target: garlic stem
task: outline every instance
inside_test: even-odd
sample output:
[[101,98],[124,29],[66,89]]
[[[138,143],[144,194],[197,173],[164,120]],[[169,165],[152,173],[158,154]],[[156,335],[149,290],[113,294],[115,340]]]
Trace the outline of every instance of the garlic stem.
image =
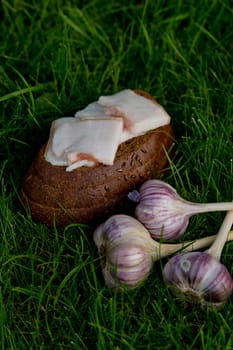
[[233,202],[228,202],[210,203],[198,203],[186,202],[185,200],[186,206],[187,204],[186,210],[186,214],[190,214],[190,215],[194,213],[195,214],[211,212],[220,211],[229,211],[233,210]]
[[[187,241],[180,243],[158,243],[154,255],[155,261],[159,259],[173,254],[180,250],[182,250],[182,252],[189,252],[207,247],[214,242],[216,242],[217,235],[211,235],[213,236],[205,237],[191,241]],[[233,230],[227,233],[227,240],[225,241],[233,241]],[[157,243],[156,240],[155,243]]]
[[[171,244],[165,243],[161,243],[161,244],[155,241],[155,251],[153,255],[155,261],[159,259],[173,254],[180,250],[182,250],[182,252],[189,252],[204,248],[209,246],[214,242],[216,242],[217,235],[212,235],[210,236],[191,241],[186,241],[181,243]],[[226,241],[232,241],[233,239],[233,229],[232,231],[228,232]]]
[[233,223],[233,210],[232,210],[227,213],[223,222],[221,226],[214,242],[211,246],[206,252],[207,253],[211,255],[217,259],[220,260],[221,254],[226,241],[227,241],[228,233]]

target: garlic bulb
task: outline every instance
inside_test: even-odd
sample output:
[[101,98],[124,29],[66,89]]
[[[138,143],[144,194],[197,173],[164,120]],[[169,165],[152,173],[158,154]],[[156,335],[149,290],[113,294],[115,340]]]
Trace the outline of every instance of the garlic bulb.
[[104,278],[108,287],[118,289],[123,285],[130,287],[135,287],[143,281],[148,275],[153,265],[153,259],[154,245],[149,233],[140,222],[133,218],[125,215],[115,215],[99,226],[94,233],[94,241],[98,248],[100,255],[103,255],[103,265],[102,269]]
[[207,204],[190,202],[183,199],[179,196],[174,188],[161,180],[153,179],[145,182],[143,184],[138,191],[133,191],[128,194],[129,199],[138,203],[135,210],[135,216],[149,231],[154,239],[174,240],[179,238],[185,231],[189,223],[189,218],[195,214],[216,211],[224,211],[233,210],[233,203],[209,203]]
[[233,210],[227,214],[212,246],[206,252],[193,252],[177,254],[167,262],[164,268],[164,278],[165,280],[171,288],[174,294],[178,296],[184,301],[193,304],[198,304],[204,308],[217,308],[223,305],[228,297],[233,293],[233,280],[227,268],[219,261],[223,247],[227,239],[228,234],[233,222]]
[[[118,290],[124,287],[134,288],[138,286],[147,278],[153,266],[153,263],[160,258],[170,255],[182,249],[186,251],[190,251],[208,246],[214,241],[215,236],[206,237],[198,240],[175,244],[161,244],[152,239],[149,232],[141,223],[134,218],[126,215],[121,214],[112,216],[105,222],[99,225],[94,232],[94,241],[98,249],[98,252],[101,258],[103,276],[108,287]],[[229,236],[229,240],[233,240],[233,231]]]

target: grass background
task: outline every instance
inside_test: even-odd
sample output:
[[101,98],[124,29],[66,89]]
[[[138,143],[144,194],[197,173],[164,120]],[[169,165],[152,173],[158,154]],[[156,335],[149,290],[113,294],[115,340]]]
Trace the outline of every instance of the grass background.
[[[133,1],[95,0],[72,1],[50,0],[40,1],[2,0],[0,6],[0,177],[1,184],[0,209],[0,342],[2,349],[167,349],[233,349],[233,298],[218,312],[205,312],[196,308],[184,309],[163,284],[161,269],[165,261],[156,263],[150,276],[143,286],[132,292],[113,293],[105,287],[96,250],[91,235],[93,228],[77,224],[63,228],[53,227],[37,224],[16,206],[17,196],[23,176],[42,143],[47,139],[51,121],[56,118],[70,115],[94,100],[101,94],[110,94],[125,88],[141,88],[157,98],[171,116],[176,136],[176,155],[166,180],[186,199],[196,201],[231,201],[233,197],[233,88],[232,72],[233,24],[232,1],[223,0]],[[224,213],[213,213],[193,217],[184,238],[194,238],[218,232]],[[233,244],[229,242],[224,249],[222,260],[233,275]]]

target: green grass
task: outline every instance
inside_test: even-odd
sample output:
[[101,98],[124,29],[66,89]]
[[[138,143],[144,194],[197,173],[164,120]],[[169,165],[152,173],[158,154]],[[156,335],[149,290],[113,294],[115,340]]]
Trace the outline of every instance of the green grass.
[[[0,7],[0,183],[1,188],[0,207],[0,342],[2,349],[112,349],[117,350],[152,349],[170,350],[179,349],[228,350],[233,349],[233,298],[229,299],[225,307],[217,312],[207,312],[194,308],[185,308],[172,296],[162,280],[162,267],[165,261],[156,263],[152,272],[145,284],[133,292],[113,293],[104,284],[96,249],[92,240],[93,228],[77,224],[64,228],[52,227],[34,223],[29,215],[21,211],[17,203],[18,193],[23,176],[42,143],[47,139],[51,121],[56,118],[70,115],[94,100],[101,94],[110,94],[125,88],[140,88],[155,96],[171,115],[176,137],[176,154],[166,179],[186,199],[196,201],[231,201],[233,197],[233,82],[232,60],[233,40],[232,2],[227,0],[179,1],[87,0],[83,1],[61,0],[32,1],[2,0]],[[224,213],[213,213],[193,217],[184,238],[194,238],[218,232]],[[233,275],[233,243],[228,243],[223,251],[222,260]]]

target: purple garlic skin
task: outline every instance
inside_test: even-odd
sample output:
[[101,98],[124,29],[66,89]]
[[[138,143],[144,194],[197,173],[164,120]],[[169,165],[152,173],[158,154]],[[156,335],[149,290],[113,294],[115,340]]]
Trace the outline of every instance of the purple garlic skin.
[[109,288],[118,290],[122,288],[122,286],[128,287],[132,289],[140,285],[146,278],[150,272],[152,268],[153,264],[152,258],[139,246],[133,245],[125,245],[119,246],[113,250],[112,250],[108,260],[103,268],[103,275],[106,283]]
[[121,214],[123,215],[115,215],[111,217],[105,222],[97,227],[94,233],[94,241],[98,249],[99,254],[102,260],[102,270],[105,281],[108,287],[112,289],[119,290],[123,287],[135,288],[141,284],[147,277],[153,266],[154,243],[149,233],[143,225],[135,219],[129,216]]
[[203,252],[189,252],[187,253],[183,253],[173,256],[166,264],[163,271],[165,280],[172,290],[175,295],[185,302],[193,304],[198,304],[203,308],[208,308],[213,309],[221,307],[225,302],[228,297],[233,293],[233,281],[229,272],[225,266],[219,262],[219,260],[207,253]]
[[135,210],[135,215],[138,220],[144,224],[144,225],[149,231],[154,239],[175,240],[179,238],[185,231],[189,223],[189,219],[192,213],[186,213],[185,210],[186,201],[180,198],[175,190],[171,186],[164,182],[159,180],[147,180],[140,188],[140,197],[139,202]]
[[127,195],[129,199],[138,203],[135,210],[135,216],[148,230],[153,238],[159,240],[159,239],[168,240],[176,240],[185,232],[188,225],[190,217],[196,214],[217,211],[224,211],[233,210],[233,202],[223,203],[196,203],[187,201],[180,197],[174,188],[165,182],[156,179],[152,179],[143,183],[138,192],[134,190]]

